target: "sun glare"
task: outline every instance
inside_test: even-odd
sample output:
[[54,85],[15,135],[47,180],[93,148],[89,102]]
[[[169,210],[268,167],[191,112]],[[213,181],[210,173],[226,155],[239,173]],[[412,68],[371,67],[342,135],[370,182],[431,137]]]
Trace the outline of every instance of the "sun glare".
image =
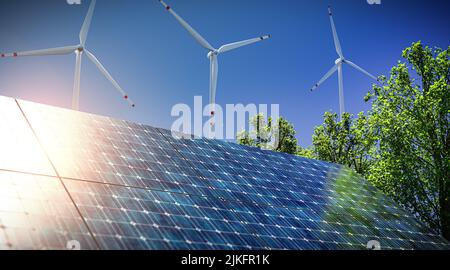
[[55,175],[55,173],[51,167],[49,162],[43,151],[38,143],[25,118],[17,105],[15,100],[11,98],[0,97],[0,169],[15,171],[27,172],[46,175]]

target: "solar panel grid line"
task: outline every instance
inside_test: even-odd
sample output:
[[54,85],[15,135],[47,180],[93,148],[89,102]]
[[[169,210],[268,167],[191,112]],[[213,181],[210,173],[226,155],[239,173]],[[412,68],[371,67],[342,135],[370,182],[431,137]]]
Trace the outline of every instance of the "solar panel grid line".
[[88,180],[76,178],[66,177],[62,177],[65,179],[73,181],[82,182],[93,184],[102,184],[111,186],[127,188],[138,189],[154,191],[159,192],[169,192],[174,194],[187,195],[206,197],[205,195],[198,195],[184,192],[170,191],[169,191],[165,189],[160,189],[150,188],[138,186],[134,186],[119,184],[111,183],[101,182],[94,180]]
[[[135,170],[136,169],[135,167],[131,167],[128,165],[129,166],[124,166],[120,167],[122,166],[116,166],[123,169],[121,170],[129,170],[127,169],[131,170]],[[109,163],[108,165],[114,165],[113,163]],[[149,167],[153,167],[153,170],[155,166],[151,166]],[[147,168],[150,166],[146,166]],[[162,171],[161,169],[160,171]],[[187,176],[186,174],[185,176]]]
[[55,175],[47,174],[38,173],[30,172],[26,172],[18,170],[5,169],[1,168],[0,167],[0,172],[11,173],[28,174],[26,175],[41,177],[52,178],[56,177]]

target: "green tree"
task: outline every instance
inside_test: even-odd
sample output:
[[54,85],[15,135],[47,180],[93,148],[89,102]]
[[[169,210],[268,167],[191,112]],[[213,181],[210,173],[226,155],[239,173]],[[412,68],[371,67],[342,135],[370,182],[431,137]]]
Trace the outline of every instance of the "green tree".
[[313,135],[313,146],[312,151],[318,159],[348,166],[362,175],[366,175],[370,167],[372,160],[370,154],[375,146],[375,142],[370,132],[370,128],[368,124],[367,117],[361,112],[355,120],[349,113],[343,113],[341,121],[338,121],[338,117],[336,113],[325,112],[324,117],[324,123],[316,128]]
[[270,116],[266,122],[263,114],[258,114],[250,119],[250,124],[252,128],[250,132],[244,130],[237,134],[237,140],[239,144],[262,148],[270,148],[268,144],[272,143],[271,139],[271,135],[278,133],[278,142],[272,151],[283,152],[291,154],[296,154],[298,151],[298,142],[295,136],[296,132],[294,126],[288,121],[282,117],[277,118],[278,125],[273,124],[274,120]]
[[434,229],[450,240],[450,88],[449,84],[450,76],[450,62],[449,57],[450,47],[446,50],[426,48],[419,42],[404,50],[402,55],[406,62],[399,62],[392,70],[389,78],[381,78],[383,85],[374,87],[373,91],[367,95],[367,100],[372,100],[372,109],[369,113],[368,121],[378,145],[377,150],[373,155],[373,165],[367,179],[407,208]]
[[317,159],[317,156],[315,152],[314,153],[314,148],[312,146],[305,148],[298,146],[298,149],[296,155],[301,156],[307,158],[313,159]]

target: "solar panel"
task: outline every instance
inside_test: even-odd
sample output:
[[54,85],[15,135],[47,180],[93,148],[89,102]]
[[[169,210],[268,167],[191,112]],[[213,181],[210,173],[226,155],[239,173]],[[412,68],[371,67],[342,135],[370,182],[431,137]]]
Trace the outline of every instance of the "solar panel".
[[[450,248],[446,240],[434,234],[404,210],[359,176],[342,166],[280,153],[272,152],[216,140],[198,139],[174,139],[170,131],[124,121],[22,101],[18,101],[17,107],[13,109],[23,113],[26,125],[44,151],[44,159],[54,165],[54,173],[47,176],[66,193],[73,218],[83,222],[89,232],[78,230],[84,238],[93,240],[98,247],[85,239],[81,248],[122,249],[364,249],[370,240],[379,240],[383,249],[435,249]],[[48,204],[57,203],[49,196]],[[37,244],[32,248],[43,248]],[[9,114],[9,109],[2,113]]]

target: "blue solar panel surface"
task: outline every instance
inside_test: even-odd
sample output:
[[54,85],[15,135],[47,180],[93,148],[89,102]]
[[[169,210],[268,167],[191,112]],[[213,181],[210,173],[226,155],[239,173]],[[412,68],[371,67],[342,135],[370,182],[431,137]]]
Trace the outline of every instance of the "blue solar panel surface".
[[[15,112],[14,117],[27,127],[31,142],[37,155],[30,162],[32,168],[38,168],[36,161],[47,165],[46,171],[28,170],[26,164],[18,160],[0,165],[0,193],[10,194],[8,208],[0,207],[0,248],[64,249],[68,240],[79,241],[82,249],[331,249],[365,249],[369,240],[379,240],[383,249],[449,249],[449,243],[429,230],[400,207],[350,170],[334,164],[253,148],[216,140],[198,139],[175,139],[170,131],[104,117],[11,99],[3,98],[1,102],[16,103],[8,110],[0,111],[0,118],[11,117],[11,109]],[[24,205],[21,193],[30,194],[23,186],[13,184],[29,181],[37,192],[33,193],[32,201],[45,202],[45,207],[32,209],[36,215],[28,216],[30,203]],[[20,219],[11,223],[10,214],[26,216],[30,222]],[[33,241],[23,240],[33,229],[38,237]],[[0,161],[8,158],[13,153],[0,153]],[[45,192],[49,184],[54,192]],[[17,234],[14,228],[25,228]]]

